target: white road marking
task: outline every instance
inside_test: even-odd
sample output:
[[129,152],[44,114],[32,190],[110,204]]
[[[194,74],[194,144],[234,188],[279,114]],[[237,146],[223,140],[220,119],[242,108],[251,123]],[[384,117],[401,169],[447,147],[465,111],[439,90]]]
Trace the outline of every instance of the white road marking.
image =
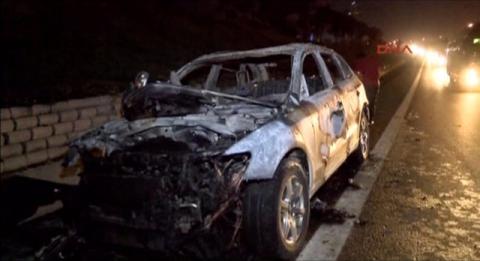
[[[365,162],[355,177],[355,184],[362,184],[362,189],[355,190],[347,189],[341,196],[335,205],[335,209],[340,209],[359,217],[370,192],[379,174],[383,167],[385,158],[390,150],[401,126],[404,122],[404,118],[420,81],[424,66],[423,63],[413,82],[406,96],[390,121],[382,135],[371,152],[372,160]],[[354,225],[354,219],[348,219],[342,224],[335,224],[321,225],[314,234],[296,260],[336,260],[340,253]]]

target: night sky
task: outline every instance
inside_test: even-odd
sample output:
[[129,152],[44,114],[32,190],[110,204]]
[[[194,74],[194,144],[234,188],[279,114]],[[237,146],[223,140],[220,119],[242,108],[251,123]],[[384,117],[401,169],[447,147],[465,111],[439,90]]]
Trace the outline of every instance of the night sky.
[[[380,28],[384,33],[384,39],[388,40],[398,38],[404,40],[418,40],[424,37],[437,37],[441,35],[448,38],[454,37],[456,33],[460,32],[470,22],[480,20],[480,0],[417,0],[406,1],[400,0],[356,0],[358,14],[358,18],[368,24]],[[333,8],[342,11],[352,7],[352,0],[335,0],[330,2]]]

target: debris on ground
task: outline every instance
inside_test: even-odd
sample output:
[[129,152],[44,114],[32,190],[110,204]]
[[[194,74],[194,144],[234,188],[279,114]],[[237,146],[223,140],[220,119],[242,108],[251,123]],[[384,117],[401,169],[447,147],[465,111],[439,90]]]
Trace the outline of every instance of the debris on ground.
[[356,189],[362,189],[363,187],[362,185],[356,182],[353,178],[349,178],[348,180],[348,184],[351,188]]
[[356,216],[343,210],[339,210],[334,208],[335,207],[330,206],[325,202],[317,198],[312,202],[311,214],[315,216],[315,220],[316,219],[323,223],[337,224],[341,224],[345,222],[349,218],[353,218]]
[[356,218],[358,219],[354,219],[356,220],[354,221],[355,225],[361,226],[365,226],[368,222],[367,221],[360,218]]
[[412,120],[419,119],[420,117],[417,112],[412,112],[408,113],[408,114],[406,118],[411,121]]

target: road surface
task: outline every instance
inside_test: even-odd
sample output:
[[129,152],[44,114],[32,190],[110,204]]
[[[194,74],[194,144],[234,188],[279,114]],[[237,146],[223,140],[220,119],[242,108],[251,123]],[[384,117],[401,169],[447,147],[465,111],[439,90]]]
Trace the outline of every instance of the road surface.
[[480,260],[480,92],[453,92],[445,88],[444,68],[427,64],[416,93],[409,108],[405,123],[400,129],[399,133],[359,218],[342,250],[337,260]]

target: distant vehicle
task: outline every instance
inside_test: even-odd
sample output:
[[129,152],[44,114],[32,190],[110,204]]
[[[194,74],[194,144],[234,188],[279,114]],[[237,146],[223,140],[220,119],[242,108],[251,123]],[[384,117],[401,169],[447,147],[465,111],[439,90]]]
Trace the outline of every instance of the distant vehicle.
[[478,23],[468,29],[468,30],[463,39],[455,43],[450,44],[447,50],[447,71],[450,77],[450,86],[455,89],[463,89],[465,90],[480,89],[480,24]]
[[206,257],[213,251],[226,252],[242,237],[252,251],[271,258],[292,259],[298,254],[305,242],[310,212],[310,199],[319,188],[351,154],[361,161],[367,159],[369,152],[369,118],[368,103],[363,85],[343,58],[330,49],[311,44],[292,44],[281,46],[245,51],[222,52],[201,56],[172,73],[168,82],[148,82],[148,73],[140,73],[130,90],[125,93],[123,100],[124,119],[108,123],[73,142],[65,162],[66,169],[76,168],[81,171],[81,181],[74,201],[64,203],[73,212],[77,232],[90,240],[170,252]]

